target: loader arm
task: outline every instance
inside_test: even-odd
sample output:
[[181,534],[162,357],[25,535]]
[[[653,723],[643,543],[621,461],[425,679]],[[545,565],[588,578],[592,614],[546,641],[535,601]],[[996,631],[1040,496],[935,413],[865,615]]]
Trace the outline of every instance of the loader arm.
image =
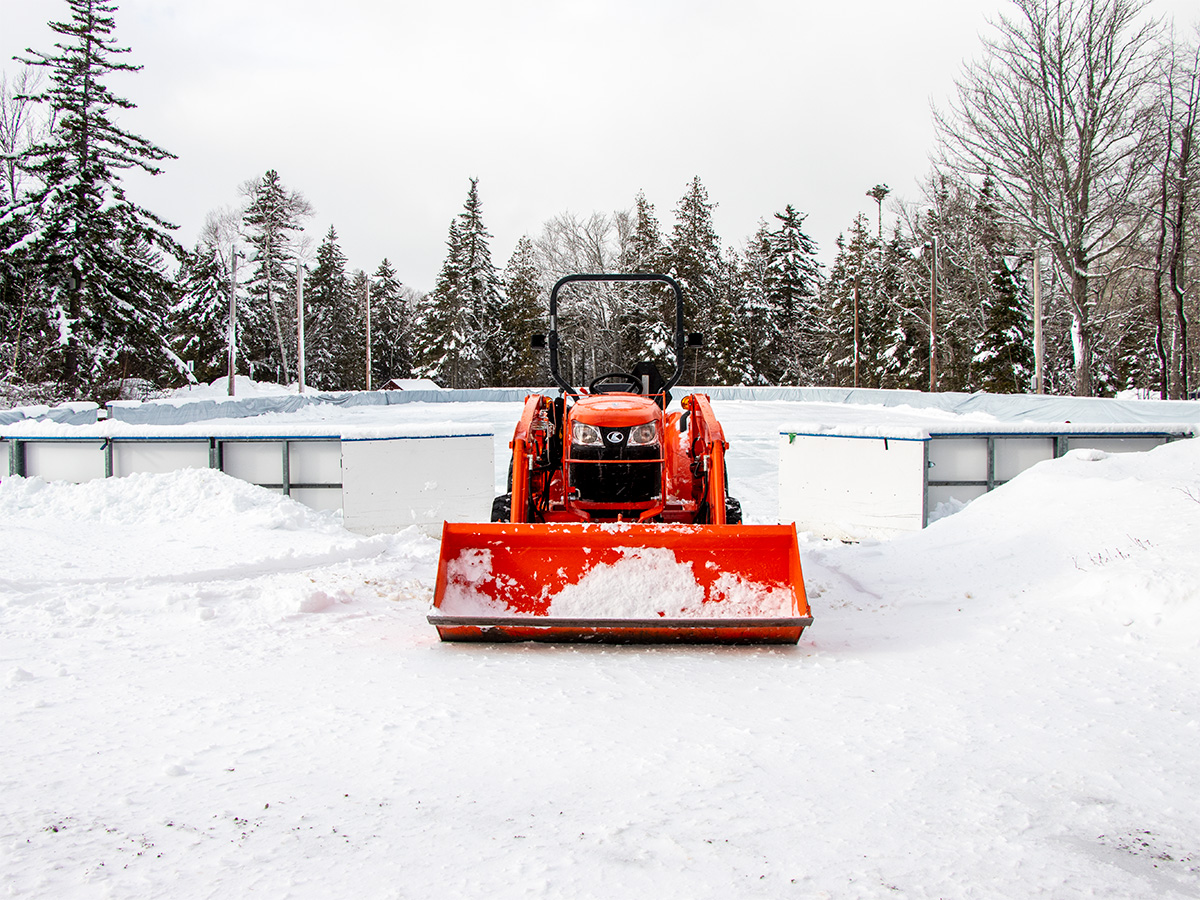
[[703,488],[703,501],[709,509],[709,524],[726,525],[726,490],[724,453],[728,446],[722,428],[713,412],[709,398],[701,393],[684,397],[683,406],[690,411],[689,424],[689,441],[695,469],[694,474],[700,477]]

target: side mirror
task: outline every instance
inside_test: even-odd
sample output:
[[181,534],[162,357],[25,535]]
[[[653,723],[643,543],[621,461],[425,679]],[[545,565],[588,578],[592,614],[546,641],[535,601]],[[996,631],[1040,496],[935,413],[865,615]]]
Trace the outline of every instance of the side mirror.
[[696,348],[704,345],[704,338],[702,334],[698,333],[690,333],[687,338],[686,346],[689,348]]
[[533,334],[530,339],[530,347],[533,349],[542,350],[546,348],[547,344],[546,339],[546,335],[542,334]]

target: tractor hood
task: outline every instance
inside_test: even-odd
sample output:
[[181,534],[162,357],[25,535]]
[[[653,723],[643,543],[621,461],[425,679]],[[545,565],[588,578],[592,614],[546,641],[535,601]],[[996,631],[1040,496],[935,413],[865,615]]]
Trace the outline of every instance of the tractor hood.
[[602,394],[580,396],[569,412],[570,421],[576,421],[600,427],[626,427],[654,421],[661,416],[661,411],[655,402],[650,398],[628,393],[608,393]]

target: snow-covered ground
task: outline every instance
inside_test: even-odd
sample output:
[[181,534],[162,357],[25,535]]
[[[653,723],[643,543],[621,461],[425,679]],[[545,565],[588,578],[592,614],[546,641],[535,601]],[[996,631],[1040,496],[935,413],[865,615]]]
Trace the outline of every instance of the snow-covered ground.
[[[1198,897],[1200,889],[1200,441],[1181,441],[1141,455],[1079,451],[1039,466],[923,532],[882,544],[800,543],[815,624],[795,648],[442,645],[427,622],[438,544],[414,532],[363,538],[343,530],[336,518],[206,469],[66,485],[12,477],[0,482],[0,761],[0,891],[36,897],[695,897]],[[731,441],[730,476],[752,522],[774,521],[777,424],[836,414],[792,403],[715,403]],[[403,422],[451,420],[495,426],[500,461],[519,405],[480,403],[298,412],[304,423],[324,414],[352,425],[385,414]]]

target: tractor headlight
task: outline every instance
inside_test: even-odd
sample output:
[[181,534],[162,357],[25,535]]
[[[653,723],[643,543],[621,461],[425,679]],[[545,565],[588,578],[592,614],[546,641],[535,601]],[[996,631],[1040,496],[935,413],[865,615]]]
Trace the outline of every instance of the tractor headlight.
[[658,444],[658,436],[655,424],[652,422],[634,426],[630,431],[627,445],[632,447],[635,446],[646,446]]
[[600,430],[594,426],[580,422],[574,422],[572,426],[572,443],[578,446],[597,447],[602,446],[603,442]]

